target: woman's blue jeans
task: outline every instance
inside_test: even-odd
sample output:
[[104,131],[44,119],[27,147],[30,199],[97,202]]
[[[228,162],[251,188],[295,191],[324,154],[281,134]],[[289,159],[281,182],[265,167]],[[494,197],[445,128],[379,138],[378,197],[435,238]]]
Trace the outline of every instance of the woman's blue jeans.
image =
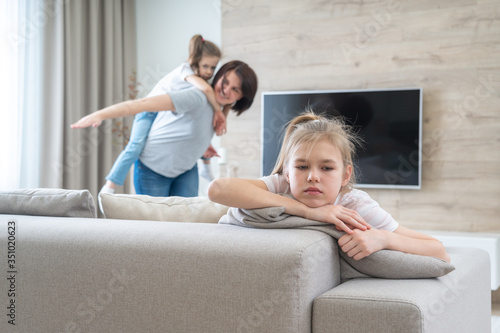
[[174,178],[165,177],[153,171],[146,166],[138,159],[135,164],[134,173],[134,184],[136,193],[158,197],[178,196],[185,197],[193,197],[198,196],[199,177],[197,164],[195,164],[193,168]]
[[123,185],[124,182],[132,164],[138,159],[144,147],[148,135],[152,125],[158,113],[156,112],[141,112],[135,116],[129,141],[125,148],[120,154],[116,160],[106,179],[118,185]]

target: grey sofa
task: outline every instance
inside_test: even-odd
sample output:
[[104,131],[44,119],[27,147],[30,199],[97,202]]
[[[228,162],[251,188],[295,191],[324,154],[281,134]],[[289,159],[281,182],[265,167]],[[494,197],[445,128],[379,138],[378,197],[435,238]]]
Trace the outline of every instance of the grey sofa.
[[[469,248],[448,248],[456,270],[440,278],[395,280],[359,277],[340,284],[338,247],[332,238],[320,231],[292,229],[267,230],[209,223],[193,223],[66,217],[57,217],[2,214],[1,219],[0,253],[5,278],[0,285],[0,302],[4,312],[0,320],[0,332],[262,332],[268,333],[315,332],[490,332],[491,313],[489,257],[483,250]],[[9,254],[15,254],[13,261],[8,262]]]
[[[3,230],[0,245],[6,275],[8,246],[7,227],[9,221],[16,223],[15,263],[13,283],[2,282],[0,293],[4,311],[11,299],[15,300],[15,327],[8,323],[9,316],[2,316],[1,332],[294,332],[490,332],[489,257],[481,250],[461,248],[449,249],[456,270],[441,278],[408,280],[356,279],[339,284],[338,250],[331,238],[320,232],[308,230],[262,230],[215,224],[49,217],[1,215]],[[15,297],[8,297],[8,289],[15,289]]]

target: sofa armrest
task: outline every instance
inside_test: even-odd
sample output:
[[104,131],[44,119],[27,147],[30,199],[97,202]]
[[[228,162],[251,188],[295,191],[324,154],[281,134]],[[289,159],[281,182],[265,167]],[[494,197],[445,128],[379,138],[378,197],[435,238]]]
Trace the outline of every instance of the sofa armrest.
[[391,280],[367,278],[353,279],[321,295],[314,301],[313,320],[313,333],[352,332],[372,332],[376,333],[399,332],[436,332],[491,332],[491,301],[489,256],[485,251],[473,248],[447,248],[456,270],[440,278],[426,279]]

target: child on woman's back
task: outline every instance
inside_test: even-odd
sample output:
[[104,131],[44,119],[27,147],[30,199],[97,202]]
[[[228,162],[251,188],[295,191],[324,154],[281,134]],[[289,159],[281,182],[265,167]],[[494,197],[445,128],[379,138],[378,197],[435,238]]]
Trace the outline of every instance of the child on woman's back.
[[[188,62],[183,63],[160,80],[148,95],[148,97],[162,94],[191,87],[192,85],[203,91],[214,110],[214,125],[217,134],[221,134],[225,132],[225,121],[229,108],[221,109],[220,105],[216,102],[213,89],[207,81],[212,77],[214,73],[221,56],[220,49],[213,43],[203,39],[201,35],[196,35],[191,38],[189,46],[189,55]],[[135,116],[129,141],[126,147],[118,157],[109,173],[106,177],[107,181],[100,192],[114,193],[115,185],[123,185],[126,177],[131,166],[137,159],[143,150],[146,139],[153,123],[158,113],[145,111]]]
[[[331,223],[347,233],[338,240],[340,248],[356,261],[382,249],[389,249],[410,253],[435,257],[449,261],[449,257],[443,245],[436,239],[401,226],[365,192],[353,188],[355,176],[352,158],[357,140],[355,135],[339,120],[325,118],[309,112],[292,120],[288,126],[278,160],[272,175],[256,180],[229,178],[216,179],[210,184],[209,191],[210,200],[233,207],[249,209],[278,206],[285,207],[285,213],[304,217],[313,220]],[[294,199],[285,196],[292,195]]]

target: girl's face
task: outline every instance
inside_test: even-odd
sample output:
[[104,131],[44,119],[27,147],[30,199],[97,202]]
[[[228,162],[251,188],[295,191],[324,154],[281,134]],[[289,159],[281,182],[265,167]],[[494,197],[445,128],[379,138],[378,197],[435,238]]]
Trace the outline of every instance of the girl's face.
[[234,103],[243,97],[241,85],[241,81],[239,77],[234,70],[229,71],[217,81],[214,87],[215,97],[218,103],[222,105],[229,105]]
[[208,80],[212,77],[215,71],[217,65],[220,59],[219,57],[215,56],[203,55],[201,59],[198,64],[198,72],[197,74],[202,78],[207,81]]
[[318,207],[334,203],[342,187],[348,183],[352,172],[352,166],[345,167],[340,150],[326,139],[321,139],[312,146],[307,144],[303,145],[297,149],[288,162],[286,174],[286,178],[290,185],[291,192],[295,199],[310,207]]

